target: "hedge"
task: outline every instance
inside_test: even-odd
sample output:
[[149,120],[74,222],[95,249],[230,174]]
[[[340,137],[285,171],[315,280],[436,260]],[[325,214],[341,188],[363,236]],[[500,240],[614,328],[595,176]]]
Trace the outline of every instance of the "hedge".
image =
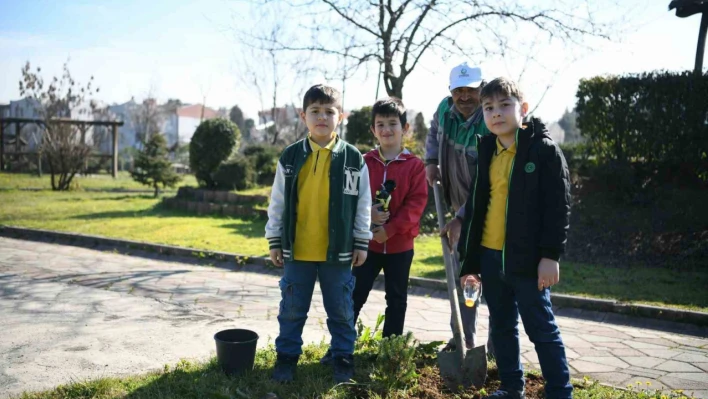
[[701,177],[705,182],[708,174],[708,74],[697,76],[689,71],[678,73],[659,71],[632,75],[595,77],[581,80],[577,93],[577,124],[583,135],[589,140],[590,150],[600,164],[636,165],[641,164],[648,173],[654,173],[661,168]]

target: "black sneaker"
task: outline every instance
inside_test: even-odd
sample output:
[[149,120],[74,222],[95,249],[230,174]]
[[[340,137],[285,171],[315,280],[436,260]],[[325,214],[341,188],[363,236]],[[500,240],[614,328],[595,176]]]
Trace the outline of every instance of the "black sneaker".
[[341,383],[348,382],[353,378],[354,374],[354,360],[352,355],[342,355],[334,358],[333,365],[334,363],[334,379],[337,383]]
[[271,377],[274,381],[279,382],[289,382],[293,381],[294,377],[295,371],[297,367],[299,356],[291,356],[279,353],[278,352],[276,363]]
[[328,349],[326,353],[320,360],[320,364],[325,365],[332,365],[334,360],[333,357],[332,353],[330,349]]
[[484,398],[486,399],[526,399],[524,392],[525,391],[508,390],[500,386],[500,389],[489,395]]

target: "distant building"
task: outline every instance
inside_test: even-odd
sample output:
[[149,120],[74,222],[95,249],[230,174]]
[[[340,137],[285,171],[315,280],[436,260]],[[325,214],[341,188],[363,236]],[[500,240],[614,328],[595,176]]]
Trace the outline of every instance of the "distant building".
[[[4,132],[6,145],[5,152],[32,152],[36,150],[41,140],[42,129],[34,123],[28,123],[20,124],[19,141],[16,141],[17,135],[16,129],[18,125],[13,123],[6,126]],[[13,101],[2,107],[1,116],[9,118],[38,119],[44,118],[40,105],[36,100],[28,98]],[[79,119],[80,114],[85,119],[92,119],[87,115],[88,107],[77,107],[66,111],[62,117]]]
[[[67,111],[62,117],[78,120],[113,120],[125,122],[118,129],[118,149],[134,148],[139,149],[144,131],[154,131],[165,134],[169,148],[174,149],[177,144],[181,146],[189,143],[198,125],[204,120],[227,116],[227,109],[217,111],[199,104],[185,105],[178,100],[171,99],[167,103],[159,104],[153,99],[147,99],[140,104],[132,98],[124,103],[106,106],[104,111],[92,113],[90,104],[83,104],[79,107]],[[41,140],[41,127],[33,123],[22,124],[18,143],[16,139],[16,124],[12,123],[4,128],[5,152],[35,152]],[[0,118],[43,119],[39,103],[30,99],[23,99],[0,105]],[[93,144],[99,152],[108,153],[112,151],[111,130],[106,127],[96,127],[88,131],[85,139],[88,144]]]
[[138,140],[136,136],[136,129],[133,116],[136,111],[137,113],[138,105],[131,97],[131,100],[122,104],[116,104],[108,106],[110,118],[116,120],[125,122],[124,124],[118,128],[118,148],[136,147]]
[[174,145],[177,141],[181,145],[189,143],[196,129],[202,121],[207,120],[214,119],[222,117],[218,111],[200,104],[196,104],[192,105],[186,105],[176,110],[176,135],[171,141],[168,137],[168,145]]
[[204,107],[200,104],[186,105],[171,101],[160,106],[149,100],[140,105],[132,99],[130,101],[122,104],[113,105],[108,107],[112,117],[123,121],[124,125],[119,128],[119,148],[131,147],[140,148],[141,135],[146,128],[139,125],[146,122],[146,107],[154,108],[149,112],[151,121],[157,131],[165,135],[169,147],[173,147],[177,144],[184,145],[189,143],[197,127],[202,121],[219,117],[219,113],[208,107]]
[[284,107],[278,107],[265,110],[261,111],[258,111],[259,124],[263,125],[274,122],[273,116],[275,115],[275,120],[279,124],[283,124],[287,125],[292,123],[292,121],[297,120],[300,116],[301,108],[297,108],[293,105],[287,105]]

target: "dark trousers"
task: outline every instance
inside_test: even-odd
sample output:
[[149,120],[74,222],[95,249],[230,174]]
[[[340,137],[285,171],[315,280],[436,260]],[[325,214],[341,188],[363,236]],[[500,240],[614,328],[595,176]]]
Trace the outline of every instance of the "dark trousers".
[[550,298],[550,289],[538,290],[537,278],[506,274],[502,274],[502,251],[483,248],[481,256],[481,272],[483,292],[490,314],[491,329],[490,333],[496,352],[497,365],[502,386],[509,390],[522,391],[524,387],[523,369],[520,360],[520,352],[518,320],[520,314],[526,333],[536,349],[543,376],[546,381],[545,389],[546,399],[568,399],[572,397],[572,386],[570,382],[569,369],[561,336],[553,314]]
[[353,268],[353,273],[356,278],[356,282],[353,294],[354,308],[354,317],[355,323],[363,306],[366,302],[375,280],[379,273],[383,269],[385,277],[386,306],[383,336],[402,335],[407,307],[407,292],[409,275],[414,253],[412,249],[404,252],[392,254],[385,254],[369,251],[367,258],[363,266]]

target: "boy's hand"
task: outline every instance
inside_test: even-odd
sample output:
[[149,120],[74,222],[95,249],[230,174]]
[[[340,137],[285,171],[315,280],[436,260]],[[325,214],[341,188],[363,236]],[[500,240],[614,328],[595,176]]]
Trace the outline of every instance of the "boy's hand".
[[283,265],[283,260],[282,249],[277,248],[275,249],[271,249],[270,252],[270,259],[276,267],[282,267]]
[[540,292],[545,288],[549,288],[555,284],[559,283],[559,263],[551,259],[546,258],[542,258],[538,266],[538,288]]
[[366,251],[355,249],[353,252],[352,266],[356,267],[361,266],[365,261],[367,257],[367,251]]
[[382,225],[387,222],[390,216],[390,212],[385,212],[381,209],[384,205],[379,203],[372,206],[371,211],[371,216],[373,224]]
[[461,277],[460,278],[460,287],[463,291],[464,289],[465,281],[469,278],[470,278],[476,283],[481,285],[481,281],[478,275],[474,274],[469,274]]
[[388,239],[388,237],[386,231],[383,226],[380,226],[373,229],[373,238],[376,242],[381,243],[385,243]]
[[435,182],[441,179],[440,171],[438,165],[430,164],[428,165],[427,165],[425,169],[426,173],[426,179],[429,185],[432,187],[434,186]]
[[461,232],[461,221],[456,217],[445,225],[440,233],[440,237],[447,237],[449,246],[450,253],[454,253],[457,246]]

